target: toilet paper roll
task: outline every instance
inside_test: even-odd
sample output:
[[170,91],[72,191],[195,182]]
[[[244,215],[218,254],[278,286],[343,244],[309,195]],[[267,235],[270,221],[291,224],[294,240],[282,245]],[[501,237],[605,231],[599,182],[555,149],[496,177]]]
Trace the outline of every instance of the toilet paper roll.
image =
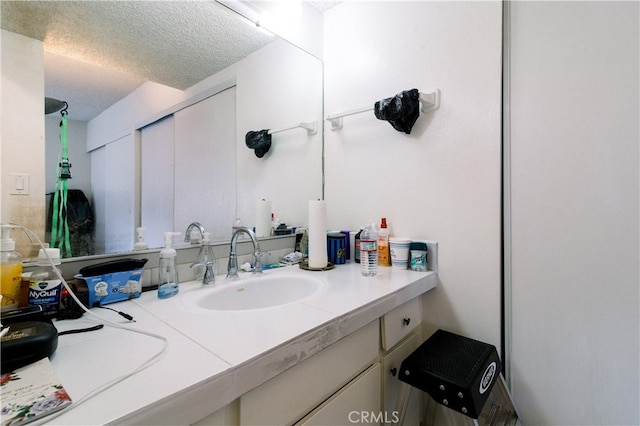
[[272,225],[271,218],[272,208],[271,201],[265,200],[264,199],[258,201],[256,205],[256,214],[255,231],[256,237],[266,237],[271,235],[271,231]]
[[308,206],[309,223],[308,226],[308,238],[309,242],[308,253],[309,268],[324,268],[328,265],[327,246],[327,235],[326,228],[327,224],[326,215],[326,205],[324,200],[310,200]]

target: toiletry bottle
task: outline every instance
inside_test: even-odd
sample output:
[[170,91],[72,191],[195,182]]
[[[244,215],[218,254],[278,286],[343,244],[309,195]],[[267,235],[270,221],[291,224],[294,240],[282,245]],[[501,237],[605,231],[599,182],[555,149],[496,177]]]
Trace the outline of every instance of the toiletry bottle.
[[361,234],[360,243],[361,265],[361,272],[363,276],[375,276],[377,273],[378,258],[377,241],[377,233],[375,229],[375,223],[370,226],[365,227]]
[[387,225],[386,218],[382,217],[381,222],[380,229],[378,233],[378,264],[381,266],[391,266],[390,250],[389,243],[389,231]]
[[356,263],[361,263],[361,256],[360,245],[361,239],[362,229],[360,229],[355,236],[354,251],[354,259]]
[[232,225],[232,234],[237,230],[243,228],[244,226],[243,222],[242,221],[239,217],[236,217]]
[[305,261],[308,257],[308,245],[309,243],[308,238],[308,234],[307,229],[304,229],[300,244],[300,251],[302,256],[302,260]]
[[176,266],[176,251],[171,247],[173,236],[180,234],[176,232],[165,232],[165,247],[161,250],[159,260],[158,294],[158,298],[163,299],[175,296],[179,290],[179,284]]
[[10,227],[6,226],[2,226],[0,244],[0,288],[2,296],[1,305],[2,310],[17,308],[20,302],[21,280],[23,263],[21,255],[15,251],[15,241],[9,237]]
[[145,241],[145,234],[146,228],[140,227],[139,226],[136,230],[136,241],[134,245],[134,250],[138,251],[139,250],[144,250],[148,249],[148,245]]
[[410,266],[411,270],[418,271],[427,271],[427,253],[428,247],[426,243],[417,241],[418,242],[410,242]]
[[208,263],[212,275],[206,284],[214,284],[215,280],[215,257],[212,243],[210,239],[210,233],[204,232],[202,243],[196,262],[192,266],[194,270],[194,279],[202,282],[206,272]]
[[[38,267],[31,274],[30,279],[27,305],[41,305],[43,309],[43,316],[50,318],[54,318],[58,315],[61,294],[62,292],[62,282],[58,274],[57,265],[61,264],[59,248],[48,248],[39,250],[37,265]],[[51,262],[47,256],[51,257]]]

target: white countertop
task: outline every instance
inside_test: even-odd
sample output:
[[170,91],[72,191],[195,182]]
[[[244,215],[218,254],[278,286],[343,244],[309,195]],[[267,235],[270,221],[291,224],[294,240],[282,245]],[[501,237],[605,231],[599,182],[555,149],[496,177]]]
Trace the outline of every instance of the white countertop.
[[[78,425],[114,423],[139,424],[190,424],[224,406],[243,394],[398,306],[434,288],[437,282],[437,273],[380,268],[377,277],[361,277],[359,264],[346,264],[324,272],[303,271],[296,266],[265,271],[264,276],[283,274],[311,275],[322,280],[322,290],[298,302],[269,308],[240,311],[215,311],[197,307],[191,302],[200,294],[215,290],[195,282],[181,283],[179,295],[168,299],[158,299],[155,291],[144,293],[140,298],[107,306],[127,313],[137,319],[130,327],[165,336],[168,341],[166,351],[155,364],[120,382],[94,397],[51,420],[51,424]],[[60,336],[57,349],[51,360],[57,375],[73,400],[77,401],[94,389],[136,368],[160,350],[164,344],[159,340],[106,325],[101,331]],[[85,313],[81,319],[55,322],[59,331],[91,326],[101,322]],[[116,314],[105,309],[93,309],[98,315],[122,324],[129,324]],[[230,284],[223,276],[216,276],[216,288]],[[245,273],[241,280],[261,279]]]

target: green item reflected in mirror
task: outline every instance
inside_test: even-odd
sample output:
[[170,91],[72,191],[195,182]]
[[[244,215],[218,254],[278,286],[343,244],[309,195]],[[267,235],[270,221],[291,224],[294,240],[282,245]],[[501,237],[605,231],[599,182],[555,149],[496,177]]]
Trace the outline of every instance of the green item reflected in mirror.
[[62,110],[62,113],[66,113],[68,106],[67,102],[56,99],[55,98],[45,97],[44,108],[45,115],[51,114]]
[[67,219],[68,203],[67,204],[68,187],[67,180],[71,178],[70,170],[71,166],[68,156],[67,113],[68,104],[64,101],[58,101],[52,98],[45,98],[45,114],[47,114],[48,103],[53,112],[61,109],[60,136],[61,149],[60,156],[60,161],[58,165],[58,177],[56,183],[54,194],[51,230],[51,247],[59,248],[61,253],[62,257],[71,257],[70,233]]

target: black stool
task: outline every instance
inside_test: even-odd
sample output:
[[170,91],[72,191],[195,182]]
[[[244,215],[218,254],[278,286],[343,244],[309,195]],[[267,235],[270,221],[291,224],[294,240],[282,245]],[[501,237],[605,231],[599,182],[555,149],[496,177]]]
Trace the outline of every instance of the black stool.
[[402,383],[397,410],[402,423],[412,386],[424,391],[436,402],[447,408],[444,413],[449,423],[455,424],[512,425],[519,424],[518,416],[501,374],[501,362],[494,346],[439,329],[409,356],[402,362],[399,377]]

